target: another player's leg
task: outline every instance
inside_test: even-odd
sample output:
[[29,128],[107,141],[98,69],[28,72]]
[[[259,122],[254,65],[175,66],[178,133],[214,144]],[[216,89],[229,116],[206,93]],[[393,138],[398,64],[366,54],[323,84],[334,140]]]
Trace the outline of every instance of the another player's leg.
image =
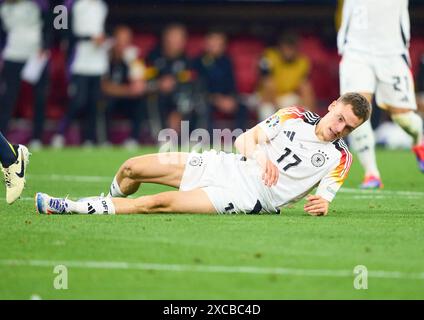
[[6,200],[8,204],[11,204],[19,198],[25,186],[25,174],[29,159],[30,154],[27,148],[22,145],[12,145],[0,132],[0,159],[6,187]]
[[18,146],[14,146],[5,138],[1,132],[0,133],[0,162],[3,168],[9,167],[9,166],[15,162],[16,162],[18,154]]
[[[360,93],[366,97],[370,104],[378,82],[375,70],[371,64],[367,55],[351,52],[346,52],[340,64],[340,93],[343,94],[349,92],[356,92]],[[365,172],[365,178],[360,187],[368,189],[381,188],[382,184],[380,177],[380,173],[377,166],[375,151],[375,137],[371,126],[371,122],[368,120],[352,132],[349,136],[349,141],[352,148],[359,160]]]
[[82,199],[78,201],[74,201],[64,198],[53,198],[46,194],[40,193],[36,194],[36,207],[38,212],[44,214],[66,214],[70,213],[89,214],[132,214],[137,213],[141,214],[158,213],[215,213],[216,211],[205,191],[201,189],[196,189],[189,191],[173,191],[165,192],[154,195],[143,196],[135,199],[102,197]]
[[387,109],[391,116],[392,120],[396,123],[413,138],[414,145],[412,149],[417,158],[420,170],[424,172],[424,157],[423,134],[423,121],[420,115],[416,112],[417,106],[414,88],[414,81],[410,66],[409,60],[407,56],[403,55],[402,57],[394,57],[385,61],[379,66],[382,79],[382,82],[376,92],[376,99],[378,103]]
[[134,193],[137,191],[141,183],[154,183],[166,185],[178,188],[180,185],[188,155],[188,153],[172,152],[174,153],[165,153],[151,154],[132,158],[128,160],[121,166],[113,180],[109,192],[109,196],[114,197],[125,197]]
[[[370,120],[368,120],[350,134],[350,141],[352,148],[355,152],[361,164],[365,171],[365,177],[363,182],[360,187],[366,189],[371,189],[382,188],[383,186],[377,164],[375,152],[375,139]],[[370,102],[372,99],[372,95],[369,93],[362,93]]]
[[413,146],[412,150],[415,154],[418,162],[419,169],[424,173],[424,155],[423,132],[423,121],[420,115],[415,112],[414,110],[389,107],[389,111],[391,115],[392,120],[400,126],[406,132],[413,138]]

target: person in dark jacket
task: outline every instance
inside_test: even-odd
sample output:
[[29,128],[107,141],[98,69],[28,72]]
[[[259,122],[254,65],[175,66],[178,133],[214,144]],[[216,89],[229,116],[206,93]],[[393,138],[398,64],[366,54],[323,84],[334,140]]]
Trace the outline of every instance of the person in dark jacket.
[[246,107],[239,102],[237,94],[232,62],[226,52],[227,42],[226,34],[220,31],[211,31],[205,36],[204,52],[193,61],[193,66],[197,73],[199,80],[202,82],[208,104],[208,130],[211,131],[215,126],[215,116],[217,112],[230,116],[234,122],[236,128],[244,129],[246,125],[246,118],[247,112]]

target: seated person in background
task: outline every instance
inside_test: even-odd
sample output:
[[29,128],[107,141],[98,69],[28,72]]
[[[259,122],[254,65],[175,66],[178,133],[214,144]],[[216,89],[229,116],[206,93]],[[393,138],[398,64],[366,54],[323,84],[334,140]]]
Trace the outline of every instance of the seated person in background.
[[157,101],[162,124],[162,127],[168,127],[180,132],[180,123],[184,115],[188,114],[191,110],[190,97],[192,86],[192,73],[189,60],[186,55],[185,51],[187,40],[187,32],[185,27],[180,24],[171,24],[164,29],[162,36],[161,45],[153,50],[147,57],[147,61],[149,68],[149,73],[153,79],[152,87],[156,87]]
[[223,32],[217,31],[211,31],[206,36],[204,46],[204,52],[194,60],[193,67],[198,73],[199,80],[202,84],[202,88],[205,93],[208,106],[208,110],[207,114],[208,120],[208,130],[211,131],[215,127],[213,115],[215,111],[230,115],[235,120],[234,127],[244,129],[246,125],[246,118],[247,112],[246,107],[240,104],[237,98],[232,62],[226,53],[227,38]]
[[260,120],[265,119],[275,112],[276,108],[284,108],[295,104],[306,105],[313,109],[315,105],[315,100],[313,88],[308,78],[310,69],[310,64],[309,59],[299,53],[298,44],[298,37],[293,33],[284,33],[278,40],[277,48],[272,48],[266,49],[261,59],[259,64],[261,75],[260,86],[259,90],[260,102],[258,112],[258,116]]
[[113,117],[118,114],[127,114],[131,122],[131,134],[124,144],[128,147],[134,147],[138,145],[139,140],[140,126],[144,102],[143,97],[146,88],[145,75],[145,67],[142,61],[138,57],[138,49],[132,45],[132,30],[126,26],[118,26],[114,32],[114,44],[110,54],[110,63],[108,73],[102,78],[101,87],[106,99],[106,107],[105,111],[107,136],[108,142],[111,142],[111,130],[113,123]]

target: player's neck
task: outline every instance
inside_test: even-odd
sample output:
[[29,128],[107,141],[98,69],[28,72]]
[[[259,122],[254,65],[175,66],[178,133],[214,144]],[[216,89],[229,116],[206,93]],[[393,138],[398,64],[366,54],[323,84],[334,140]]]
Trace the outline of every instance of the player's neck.
[[320,141],[324,142],[328,142],[325,138],[323,134],[322,124],[320,121],[315,127],[315,134]]

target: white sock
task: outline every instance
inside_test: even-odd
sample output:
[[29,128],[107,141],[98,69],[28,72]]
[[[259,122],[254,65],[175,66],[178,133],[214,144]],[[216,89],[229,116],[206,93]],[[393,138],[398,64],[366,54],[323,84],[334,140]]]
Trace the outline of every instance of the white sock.
[[423,129],[423,121],[420,115],[412,111],[404,113],[396,114],[391,115],[392,120],[400,126],[406,132],[413,138],[414,145],[418,145],[422,143]]
[[107,197],[94,197],[92,198],[86,198],[82,200],[78,201],[67,200],[68,207],[67,211],[75,213],[84,214],[115,214],[115,208],[111,199]]
[[116,176],[115,176],[110,187],[110,188],[109,192],[107,196],[110,197],[127,197],[121,190],[117,181]]
[[369,120],[367,120],[350,134],[349,139],[350,144],[352,148],[356,153],[361,164],[365,170],[365,175],[367,176],[372,175],[380,178],[380,173],[377,167],[375,152],[375,140],[373,131]]

